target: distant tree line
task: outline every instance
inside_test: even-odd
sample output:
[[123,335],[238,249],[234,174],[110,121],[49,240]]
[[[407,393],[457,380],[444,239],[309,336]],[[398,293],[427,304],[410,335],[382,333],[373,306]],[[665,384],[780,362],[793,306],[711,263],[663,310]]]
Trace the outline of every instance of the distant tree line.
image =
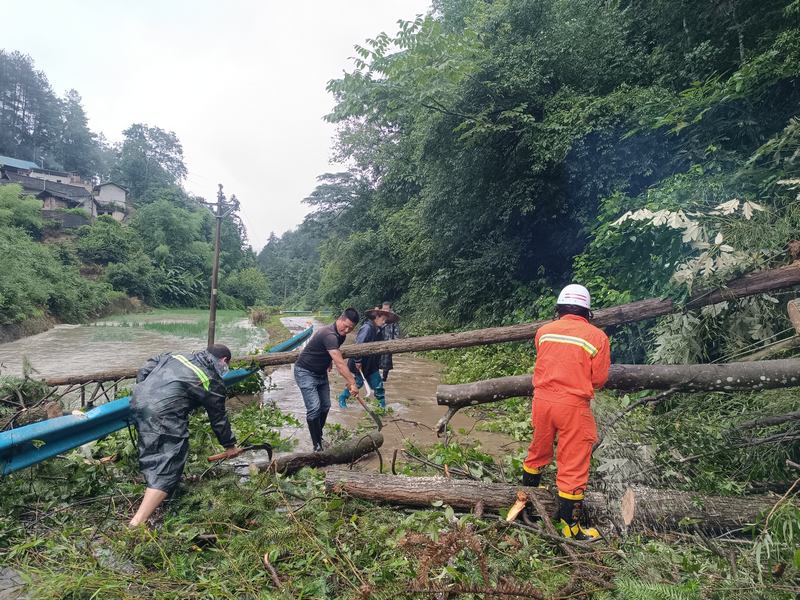
[[[71,171],[93,181],[110,179],[128,189],[132,208],[124,226],[106,216],[70,235],[60,235],[41,244],[54,225],[42,221],[40,201],[23,195],[19,186],[0,186],[0,248],[15,249],[7,269],[0,273],[0,326],[47,313],[65,321],[80,321],[105,312],[117,294],[134,296],[153,306],[206,307],[209,299],[214,223],[201,198],[190,195],[181,186],[187,173],[180,141],[173,132],[137,122],[124,130],[122,142],[110,145],[101,134],[92,133],[78,93],[71,89],[62,100],[55,95],[44,73],[37,71],[31,58],[20,53],[0,50],[0,154],[33,161],[45,168]],[[240,308],[268,302],[270,293],[266,279],[247,240],[246,231],[237,211],[223,222],[221,242],[220,308]]]

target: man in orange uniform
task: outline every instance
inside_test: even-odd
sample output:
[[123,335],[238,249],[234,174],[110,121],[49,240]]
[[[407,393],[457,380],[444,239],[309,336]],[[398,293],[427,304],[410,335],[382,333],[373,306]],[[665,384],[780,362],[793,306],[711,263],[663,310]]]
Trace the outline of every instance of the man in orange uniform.
[[591,324],[590,295],[587,289],[580,285],[572,284],[565,287],[559,295],[556,307],[559,319],[541,327],[536,334],[535,341],[537,356],[533,378],[534,392],[532,419],[534,433],[523,468],[523,485],[538,487],[541,479],[541,469],[553,461],[554,443],[557,434],[557,487],[559,491],[559,516],[563,536],[582,540],[591,540],[601,537],[595,528],[582,529],[574,514],[576,506],[582,501],[587,483],[593,444],[597,439],[596,425],[590,405],[595,390],[600,388],[607,382],[610,363],[609,339],[604,332]]

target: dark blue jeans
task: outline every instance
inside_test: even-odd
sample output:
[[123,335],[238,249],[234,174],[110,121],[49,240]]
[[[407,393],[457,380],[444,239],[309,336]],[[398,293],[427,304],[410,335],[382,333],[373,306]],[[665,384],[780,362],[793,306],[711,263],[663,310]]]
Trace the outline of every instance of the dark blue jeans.
[[[380,407],[385,408],[385,391],[383,381],[379,371],[375,371],[366,375],[367,382],[374,391],[375,396],[379,403]],[[346,388],[339,396],[338,401],[340,407],[345,408],[347,407],[347,400],[350,396],[349,389]],[[364,384],[364,379],[362,378],[360,373],[354,375],[355,377],[356,384],[360,389]]]
[[320,375],[306,369],[294,366],[294,378],[301,392],[307,413],[306,418],[312,420],[327,414],[330,408],[330,388],[327,373]]

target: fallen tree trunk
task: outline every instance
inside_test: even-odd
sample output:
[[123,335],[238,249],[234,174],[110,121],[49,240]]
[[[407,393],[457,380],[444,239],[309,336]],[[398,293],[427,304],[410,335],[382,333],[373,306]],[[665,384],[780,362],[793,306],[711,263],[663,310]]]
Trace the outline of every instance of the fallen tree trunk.
[[[653,390],[668,390],[672,393],[679,392],[755,390],[800,386],[800,358],[768,361],[716,364],[672,365],[611,365],[605,388],[626,391]],[[439,385],[437,389],[437,404],[449,407],[448,411],[437,423],[437,433],[441,435],[452,417],[461,409],[466,407],[495,402],[514,397],[529,397],[533,395],[532,375],[521,375],[490,379],[466,384],[448,385]]]
[[[585,509],[596,519],[613,522],[620,527],[635,529],[679,529],[685,527],[707,531],[730,531],[756,522],[761,513],[771,508],[779,498],[774,495],[735,497],[706,496],[673,490],[658,490],[641,486],[629,487],[622,498],[608,496],[599,492],[587,492],[584,502]],[[460,509],[474,509],[480,501],[486,510],[505,511],[514,504],[518,490],[522,490],[542,501],[549,515],[557,512],[555,497],[546,489],[436,477],[410,477],[337,470],[330,470],[326,474],[325,485],[327,492],[340,493],[363,499],[417,507],[430,507],[432,502],[441,502]]]
[[[667,365],[634,365],[616,364],[611,366],[605,388],[626,391],[673,389],[678,392],[756,390],[800,386],[800,359],[784,359],[769,361],[715,364]],[[532,375],[521,375],[485,380],[467,384],[451,385],[439,385],[437,389],[437,404],[457,408],[497,401],[512,397],[531,396],[533,392]]]
[[251,465],[261,471],[271,470],[282,474],[291,475],[297,472],[304,467],[321,467],[336,464],[349,464],[381,447],[384,441],[383,435],[377,431],[373,431],[366,434],[320,452],[290,453],[292,454],[277,455],[271,460],[266,456],[259,455],[251,458],[242,458],[226,461],[225,465],[240,474],[245,475],[249,473]]
[[[539,328],[549,321],[529,323],[461,332],[349,345],[341,347],[344,357],[360,357],[379,354],[392,354],[474,346],[532,339]],[[693,309],[707,305],[775,290],[800,285],[800,260],[779,268],[752,273],[729,283],[725,288],[701,292],[692,296],[684,308]],[[599,328],[655,318],[671,313],[678,308],[672,300],[654,298],[603,309],[596,311],[594,322]],[[134,378],[136,374],[136,369],[117,369],[92,374],[49,378],[45,380],[50,386]],[[260,366],[271,366],[294,363],[297,359],[298,352],[284,352],[235,358],[235,360],[249,361]]]

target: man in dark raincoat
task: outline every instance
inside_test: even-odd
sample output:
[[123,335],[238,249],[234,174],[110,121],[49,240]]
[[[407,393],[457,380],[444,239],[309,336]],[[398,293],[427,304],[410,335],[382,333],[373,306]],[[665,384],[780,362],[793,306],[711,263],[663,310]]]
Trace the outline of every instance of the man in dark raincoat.
[[217,439],[231,458],[239,453],[225,410],[226,391],[222,376],[228,369],[231,353],[227,346],[216,344],[206,350],[186,355],[167,353],[152,358],[139,370],[131,402],[131,414],[139,436],[138,442],[139,464],[147,486],[141,505],[128,525],[135,526],[144,523],[180,481],[188,455],[189,439],[188,421],[191,412],[202,406],[206,411]]

